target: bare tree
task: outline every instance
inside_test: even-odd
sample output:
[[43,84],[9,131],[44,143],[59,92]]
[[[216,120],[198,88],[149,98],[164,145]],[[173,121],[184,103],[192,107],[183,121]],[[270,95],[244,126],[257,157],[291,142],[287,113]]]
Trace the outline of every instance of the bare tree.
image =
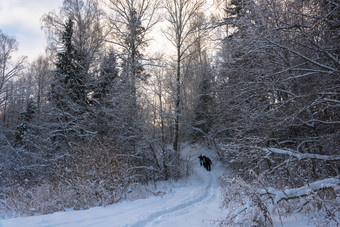
[[174,157],[170,157],[170,153],[167,145],[171,142],[171,113],[171,108],[167,103],[170,99],[169,91],[167,91],[168,83],[168,76],[167,67],[162,58],[163,57],[157,56],[158,62],[153,66],[148,68],[148,70],[151,75],[147,85],[144,86],[144,101],[147,107],[145,112],[148,114],[145,118],[149,122],[146,126],[150,139],[149,138],[150,149],[152,150],[157,169],[160,173],[156,176],[166,180],[174,176],[175,170],[178,168],[172,164]]
[[97,62],[95,61],[98,56],[98,52],[103,46],[103,42],[106,35],[103,22],[103,17],[104,13],[99,6],[99,3],[95,0],[64,0],[63,5],[59,12],[52,11],[43,16],[42,21],[42,27],[46,32],[48,39],[48,49],[54,57],[60,48],[62,33],[64,30],[64,24],[66,20],[71,19],[74,23],[73,41],[76,48],[83,59],[80,59],[85,72],[86,72]]
[[109,17],[109,25],[112,39],[108,41],[116,46],[120,51],[119,55],[123,61],[123,72],[126,76],[129,83],[132,100],[132,109],[136,114],[137,106],[137,95],[136,93],[137,79],[144,80],[145,76],[143,65],[145,63],[146,57],[143,53],[144,48],[148,45],[149,40],[147,36],[155,25],[159,20],[155,13],[159,6],[159,2],[151,0],[109,0],[108,5],[112,12],[112,13]]
[[49,79],[49,75],[51,71],[51,66],[50,62],[47,57],[41,56],[40,55],[31,65],[30,72],[28,73],[32,74],[35,88],[35,93],[37,106],[38,112],[42,106],[47,103],[47,97],[49,86],[49,82],[48,84]]
[[20,58],[17,60],[12,60],[13,55],[17,48],[17,41],[13,38],[7,35],[0,30],[0,107],[2,110],[2,117],[4,121],[6,117],[6,110],[8,103],[9,98],[13,95],[14,90],[9,88],[10,83],[14,77],[18,76],[18,74],[24,67],[25,58]]
[[175,114],[174,133],[173,148],[177,153],[179,150],[179,129],[181,110],[180,112],[181,98],[182,70],[183,59],[190,54],[190,48],[195,44],[195,40],[193,36],[197,28],[196,24],[192,23],[195,18],[196,14],[201,10],[205,2],[204,0],[196,0],[192,1],[186,0],[165,0],[164,3],[164,7],[167,13],[166,19],[169,24],[169,29],[166,31],[164,31],[165,36],[172,44],[176,49],[176,67],[175,98]]
[[[122,133],[122,139],[130,154],[130,161],[135,163],[140,161],[136,159],[136,154],[145,155],[139,152],[139,151],[145,142],[143,138],[142,109],[138,102],[139,92],[139,88],[146,80],[148,75],[145,71],[144,66],[149,63],[148,58],[144,52],[149,40],[148,35],[159,20],[156,11],[159,6],[159,1],[149,0],[108,0],[107,4],[110,10],[110,15],[108,15],[108,24],[111,38],[106,40],[118,50],[117,54],[120,59],[121,65],[121,69],[119,77],[122,82],[122,86],[125,86],[121,95],[124,96],[124,103],[120,103],[122,114],[122,118],[119,124],[123,124],[125,129]],[[138,144],[142,145],[139,148]]]

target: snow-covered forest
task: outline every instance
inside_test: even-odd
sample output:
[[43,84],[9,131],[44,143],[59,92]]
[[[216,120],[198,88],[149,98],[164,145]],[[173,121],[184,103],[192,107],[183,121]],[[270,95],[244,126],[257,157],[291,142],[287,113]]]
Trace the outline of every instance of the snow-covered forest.
[[213,163],[219,163],[222,173],[218,180],[223,196],[219,204],[228,211],[218,223],[223,226],[273,226],[273,215],[281,217],[291,214],[313,215],[316,226],[340,225],[340,215],[340,0],[94,0],[64,0],[62,7],[46,13],[41,17],[41,26],[48,42],[45,54],[30,62],[21,54],[16,39],[0,30],[0,218],[49,214],[70,209],[82,210],[98,206],[108,206],[125,200],[132,191],[140,191],[158,182],[175,181],[187,178],[193,173],[188,152],[183,154],[184,143],[203,147],[215,153]]

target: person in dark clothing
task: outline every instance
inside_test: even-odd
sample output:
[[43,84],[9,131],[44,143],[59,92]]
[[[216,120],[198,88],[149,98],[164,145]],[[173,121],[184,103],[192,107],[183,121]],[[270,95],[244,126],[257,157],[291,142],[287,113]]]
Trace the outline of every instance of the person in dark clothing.
[[206,167],[207,171],[211,171],[211,168],[212,162],[210,158],[206,157]]
[[200,166],[202,166],[203,162],[203,156],[201,155],[197,158],[199,158]]
[[208,168],[206,166],[207,162],[206,164],[206,158],[208,157],[204,156],[203,155],[202,160],[204,168]]

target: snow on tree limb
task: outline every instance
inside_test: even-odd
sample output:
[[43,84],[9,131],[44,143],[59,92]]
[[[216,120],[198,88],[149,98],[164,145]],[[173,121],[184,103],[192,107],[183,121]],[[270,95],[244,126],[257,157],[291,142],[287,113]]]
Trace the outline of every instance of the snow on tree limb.
[[284,200],[288,200],[297,198],[310,195],[312,191],[313,192],[318,191],[327,188],[333,188],[338,187],[336,186],[340,184],[340,179],[338,178],[325,178],[327,179],[320,180],[298,188],[290,188],[283,190],[284,191],[273,189],[275,188],[259,189],[258,191],[261,196],[270,195],[274,197],[274,201],[273,199],[274,204],[278,204],[280,201]]
[[339,161],[340,159],[340,155],[323,155],[317,154],[301,153],[288,150],[286,150],[275,148],[260,148],[260,150],[262,150],[266,152],[269,152],[279,154],[292,156],[300,160],[307,159],[315,159],[331,161]]
[[268,42],[279,47],[283,49],[285,49],[298,56],[313,64],[325,69],[329,70],[331,72],[338,72],[338,70],[327,65],[321,63],[315,60],[310,58],[305,55],[286,46],[280,44],[276,42],[269,39],[265,38]]
[[[242,217],[252,212],[262,210],[263,215],[277,206],[280,202],[285,201],[296,199],[309,196],[315,194],[315,192],[327,189],[332,189],[336,191],[340,186],[340,179],[337,177],[333,178],[328,178],[321,180],[316,181],[297,188],[287,188],[283,190],[279,190],[271,187],[260,189],[254,189],[254,185],[247,184],[242,180],[235,178],[229,181],[230,184],[236,186],[235,191],[231,192],[231,196],[241,196],[243,202],[238,201],[236,206],[230,205],[235,209],[229,214],[229,218],[237,222],[238,222],[238,219],[242,220]],[[259,212],[255,212],[256,216]],[[228,202],[228,206],[231,204]],[[242,191],[240,194],[240,190]]]

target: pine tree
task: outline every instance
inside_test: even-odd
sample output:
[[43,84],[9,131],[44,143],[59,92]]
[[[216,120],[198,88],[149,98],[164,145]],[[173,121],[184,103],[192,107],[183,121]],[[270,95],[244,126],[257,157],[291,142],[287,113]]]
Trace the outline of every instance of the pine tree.
[[111,49],[108,54],[104,56],[100,65],[100,72],[98,76],[97,81],[94,82],[92,99],[93,98],[92,102],[99,102],[100,105],[104,105],[105,106],[109,105],[109,101],[112,97],[112,93],[114,88],[115,80],[118,76],[118,72],[115,52]]
[[231,17],[240,17],[242,15],[243,5],[245,1],[246,0],[231,0],[228,4],[227,2],[226,9],[227,19]]
[[[142,65],[141,60],[143,56],[141,52],[142,48],[146,45],[144,38],[145,28],[142,26],[141,21],[137,16],[137,14],[136,9],[132,9],[128,12],[130,13],[130,17],[129,22],[126,26],[128,28],[126,28],[129,34],[125,37],[126,51],[127,57],[125,61],[125,65],[128,66],[131,74],[130,78],[131,77],[143,79],[142,76],[144,69]],[[131,84],[131,86],[136,86],[133,84]]]
[[31,100],[27,104],[26,110],[24,112],[20,113],[20,115],[19,119],[21,122],[17,127],[17,132],[15,138],[17,144],[21,144],[23,141],[24,137],[26,134],[28,129],[28,125],[29,123],[32,119],[34,115],[36,110],[36,107]]
[[[124,113],[121,117],[121,127],[127,130],[121,130],[122,139],[128,150],[133,153],[134,158],[138,149],[139,143],[144,143],[142,129],[141,110],[138,101],[140,84],[144,83],[147,76],[144,72],[145,56],[143,56],[143,50],[147,45],[147,38],[146,36],[158,20],[153,17],[158,4],[157,1],[137,0],[110,0],[110,8],[113,10],[114,16],[110,18],[110,25],[113,29],[114,43],[116,44],[122,61],[122,69],[119,76],[120,87],[121,93],[124,97],[124,101],[121,101],[117,104]],[[122,97],[114,97],[118,100]]]
[[72,43],[73,31],[73,21],[69,19],[65,22],[64,29],[65,29],[62,35],[62,50],[57,55],[58,60],[56,64],[56,69],[52,72],[53,79],[51,85],[51,90],[49,96],[50,100],[54,106],[53,115],[53,121],[56,122],[55,127],[56,127],[52,137],[54,142],[59,141],[67,142],[67,146],[71,146],[79,140],[90,134],[96,134],[89,132],[86,128],[88,123],[86,117],[88,110],[87,86],[86,75],[84,72],[83,67],[79,64],[79,60],[81,57]]
[[117,131],[115,131],[115,125],[117,121],[117,112],[121,111],[115,104],[115,100],[121,93],[117,90],[119,86],[118,79],[118,72],[115,52],[111,49],[103,58],[100,65],[100,71],[98,76],[92,84],[93,88],[93,93],[89,101],[92,108],[94,118],[92,122],[96,122],[93,125],[93,130],[97,132],[100,137],[105,136],[111,138],[117,136]]
[[206,71],[204,74],[203,72],[202,78],[199,85],[199,92],[198,99],[196,103],[194,120],[192,124],[193,128],[193,137],[194,141],[196,141],[201,138],[206,136],[208,133],[210,129],[212,122],[211,115],[213,100],[211,93],[211,82],[210,77]]
[[[58,109],[72,113],[79,114],[83,112],[85,108],[80,108],[85,106],[87,97],[86,90],[86,83],[84,73],[82,73],[82,66],[78,62],[79,56],[77,52],[72,43],[73,27],[73,21],[70,19],[68,19],[65,24],[65,30],[62,37],[63,50],[57,54],[58,60],[56,64],[56,69],[53,74],[53,80],[51,88],[50,100],[55,104]],[[74,108],[75,103],[78,108]]]

